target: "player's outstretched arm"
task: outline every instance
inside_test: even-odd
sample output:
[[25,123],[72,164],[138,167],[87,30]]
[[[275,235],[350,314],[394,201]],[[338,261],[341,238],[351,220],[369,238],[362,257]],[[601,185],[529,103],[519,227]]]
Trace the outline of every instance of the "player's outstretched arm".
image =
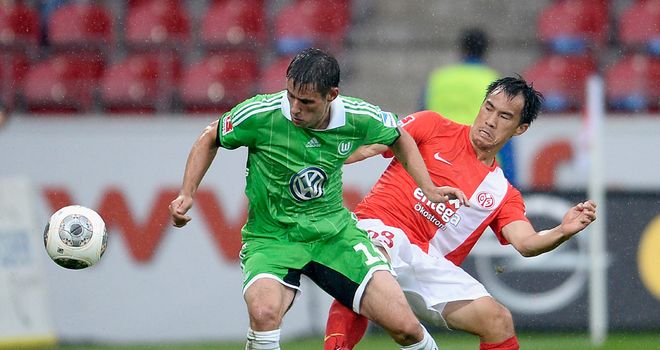
[[454,198],[458,199],[462,205],[470,206],[468,200],[461,190],[448,186],[438,187],[434,185],[422,157],[412,136],[403,129],[399,128],[401,135],[392,146],[392,151],[397,159],[411,176],[429,200],[435,203],[443,203]]
[[502,232],[506,239],[525,257],[529,257],[538,255],[554,249],[567,240],[584,229],[592,222],[596,219],[596,203],[590,200],[588,200],[572,207],[564,216],[560,225],[552,229],[536,232],[530,223],[525,221],[516,221],[503,227]]
[[193,145],[188,157],[185,168],[182,186],[178,197],[173,200],[168,207],[173,221],[173,225],[177,227],[183,227],[191,220],[190,216],[186,214],[193,204],[193,197],[198,187],[216,155],[218,148],[215,141],[219,121],[215,121],[205,128]]
[[369,145],[364,145],[357,148],[349,157],[343,164],[349,164],[357,162],[377,155],[385,153],[388,149],[387,145],[379,144],[373,144]]

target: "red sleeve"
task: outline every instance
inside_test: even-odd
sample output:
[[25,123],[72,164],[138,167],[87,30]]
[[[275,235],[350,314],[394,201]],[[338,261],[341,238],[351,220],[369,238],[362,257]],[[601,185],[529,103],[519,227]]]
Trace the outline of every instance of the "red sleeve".
[[[434,136],[434,131],[438,127],[436,126],[447,120],[437,113],[432,111],[421,111],[409,115],[401,119],[398,124],[401,127],[410,134],[418,145],[422,144],[432,137]],[[390,149],[383,154],[383,157],[390,158],[394,156]]]
[[521,193],[510,185],[510,188],[507,197],[501,205],[501,208],[496,216],[490,225],[491,228],[495,233],[498,239],[502,245],[511,244],[502,234],[502,228],[510,223],[517,221],[529,221],[525,215],[525,205]]

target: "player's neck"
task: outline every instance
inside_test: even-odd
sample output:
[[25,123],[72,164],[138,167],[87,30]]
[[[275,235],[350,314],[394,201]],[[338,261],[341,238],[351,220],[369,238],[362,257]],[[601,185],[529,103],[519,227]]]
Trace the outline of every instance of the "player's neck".
[[493,166],[494,162],[495,162],[496,156],[499,150],[495,149],[489,149],[487,150],[478,148],[473,145],[477,158],[477,159],[485,165],[489,167]]
[[318,125],[313,128],[314,129],[322,130],[327,128],[329,126],[331,113],[331,107],[329,107],[326,113],[323,118],[322,117],[318,124]]

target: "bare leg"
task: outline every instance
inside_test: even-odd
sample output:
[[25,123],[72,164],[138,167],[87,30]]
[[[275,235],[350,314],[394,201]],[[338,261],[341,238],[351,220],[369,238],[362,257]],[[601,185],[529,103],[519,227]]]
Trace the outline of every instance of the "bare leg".
[[282,319],[292,302],[296,291],[283,285],[277,280],[269,278],[261,278],[248,287],[244,294],[244,298],[247,305],[250,321],[250,326],[253,330],[260,331],[264,331],[273,330],[279,328]]
[[448,303],[443,310],[443,316],[447,323],[451,328],[465,331],[479,336],[482,343],[492,343],[501,342],[514,336],[515,332],[511,312],[491,297],[483,297],[475,300],[457,301]]
[[392,275],[386,271],[376,271],[368,283],[361,301],[360,313],[384,328],[397,343],[401,345],[410,345],[421,341],[424,337],[424,331],[408,304],[402,291]]

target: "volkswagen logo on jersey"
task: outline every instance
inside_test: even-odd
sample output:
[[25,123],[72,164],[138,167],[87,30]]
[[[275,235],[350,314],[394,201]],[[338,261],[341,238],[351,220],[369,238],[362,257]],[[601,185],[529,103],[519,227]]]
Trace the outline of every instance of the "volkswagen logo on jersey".
[[321,169],[317,167],[308,167],[301,170],[290,178],[290,192],[295,199],[299,201],[307,201],[321,197],[324,193],[324,185],[327,179],[326,173]]

